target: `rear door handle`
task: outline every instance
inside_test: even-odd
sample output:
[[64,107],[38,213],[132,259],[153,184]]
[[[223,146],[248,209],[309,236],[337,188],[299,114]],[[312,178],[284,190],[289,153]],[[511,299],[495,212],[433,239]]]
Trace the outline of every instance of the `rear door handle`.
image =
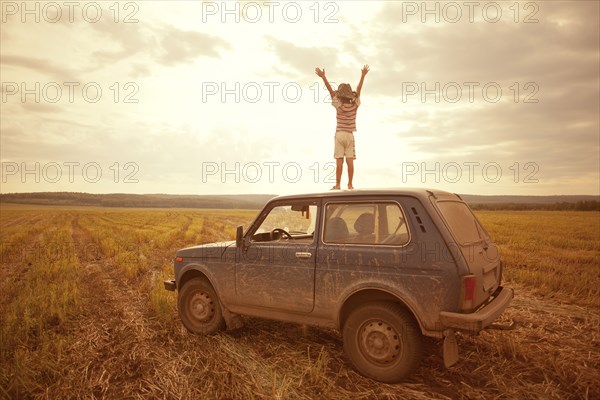
[[295,255],[298,258],[309,258],[313,255],[309,252],[296,252]]

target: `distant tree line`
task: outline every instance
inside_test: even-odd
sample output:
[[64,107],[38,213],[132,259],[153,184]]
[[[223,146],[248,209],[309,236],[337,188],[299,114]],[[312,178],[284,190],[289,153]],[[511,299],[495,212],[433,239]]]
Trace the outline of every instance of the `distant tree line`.
[[600,211],[600,201],[592,200],[583,200],[585,201],[569,202],[543,203],[475,203],[469,204],[472,209],[477,210],[546,210],[553,211],[551,210],[572,211]]
[[[16,193],[0,194],[0,202],[7,203],[50,205],[90,206],[105,207],[160,208],[204,208],[227,209],[260,209],[273,195],[189,195],[141,194],[94,194],[78,192],[36,192],[34,193]],[[469,205],[476,210],[560,210],[583,211],[600,211],[600,200],[587,200],[539,203],[531,202],[513,202],[499,201],[481,202],[466,198]],[[478,196],[479,199],[485,196]]]
[[95,194],[75,192],[38,192],[36,193],[16,193],[0,194],[0,202],[5,203],[33,204],[42,205],[61,205],[84,206],[111,207],[152,208],[205,208],[228,209],[260,209],[273,195],[163,195],[109,194]]

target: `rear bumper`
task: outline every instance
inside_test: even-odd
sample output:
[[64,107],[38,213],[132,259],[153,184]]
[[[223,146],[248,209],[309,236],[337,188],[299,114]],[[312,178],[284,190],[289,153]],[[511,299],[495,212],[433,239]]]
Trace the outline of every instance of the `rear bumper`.
[[452,329],[469,333],[476,334],[486,327],[493,323],[504,311],[508,307],[514,296],[514,290],[510,288],[501,287],[496,291],[494,299],[483,307],[472,313],[466,314],[444,311],[440,312],[440,321],[445,329]]
[[164,288],[167,290],[171,291],[175,291],[176,289],[176,281],[174,280],[167,280],[163,282],[164,284]]

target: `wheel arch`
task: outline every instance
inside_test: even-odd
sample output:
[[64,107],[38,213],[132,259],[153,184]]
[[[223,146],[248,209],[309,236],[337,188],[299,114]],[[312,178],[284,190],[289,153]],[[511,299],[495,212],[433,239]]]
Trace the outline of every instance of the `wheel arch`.
[[363,288],[352,293],[344,300],[339,310],[336,323],[339,330],[342,331],[346,320],[352,311],[359,305],[372,302],[385,301],[398,304],[416,323],[420,330],[424,332],[422,324],[416,313],[403,298],[387,290],[380,288]]
[[179,290],[190,280],[194,278],[199,278],[203,279],[212,286],[213,290],[217,291],[216,290],[215,286],[207,274],[201,270],[196,268],[190,268],[181,275],[177,285],[177,289]]

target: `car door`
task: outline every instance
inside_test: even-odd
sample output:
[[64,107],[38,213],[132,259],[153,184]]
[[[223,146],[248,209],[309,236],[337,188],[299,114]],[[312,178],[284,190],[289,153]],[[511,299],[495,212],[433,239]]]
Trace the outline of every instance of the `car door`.
[[264,308],[301,313],[308,313],[312,311],[314,304],[315,269],[316,263],[316,232],[319,209],[316,201],[290,201],[272,204],[247,233],[248,240],[236,263],[236,297],[238,305],[248,307]]
[[393,199],[347,199],[342,198],[323,201],[323,229],[318,251],[316,299],[319,311],[331,309],[345,289],[351,287],[360,287],[362,283],[375,282],[391,283],[398,278],[399,274],[410,276],[415,272],[407,261],[411,257],[407,252],[407,245],[410,241],[410,235],[405,214],[399,203]]

